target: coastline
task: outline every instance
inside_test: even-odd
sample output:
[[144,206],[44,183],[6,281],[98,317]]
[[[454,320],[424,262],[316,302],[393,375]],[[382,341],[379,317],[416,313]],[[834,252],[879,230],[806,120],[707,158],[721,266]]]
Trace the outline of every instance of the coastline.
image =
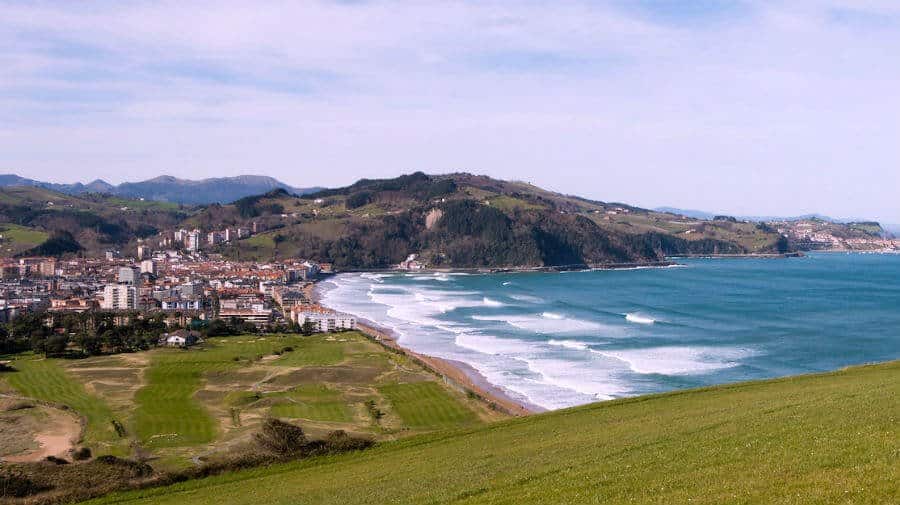
[[[377,343],[392,351],[406,356],[436,375],[453,387],[467,394],[471,393],[490,407],[504,412],[512,416],[523,416],[546,411],[540,407],[514,398],[499,387],[491,383],[473,367],[463,362],[436,357],[416,352],[400,345],[393,331],[382,326],[375,322],[353,315],[357,317],[357,329]],[[309,300],[323,306],[318,292],[319,282],[307,286],[304,290]]]

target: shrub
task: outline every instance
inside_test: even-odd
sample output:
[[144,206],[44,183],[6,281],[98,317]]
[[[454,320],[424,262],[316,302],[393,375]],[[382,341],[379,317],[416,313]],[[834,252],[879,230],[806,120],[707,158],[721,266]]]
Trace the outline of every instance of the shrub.
[[359,450],[365,449],[374,445],[374,441],[368,438],[352,437],[342,430],[336,430],[329,433],[324,440],[327,452],[335,453]]
[[110,455],[103,455],[96,458],[94,462],[101,464],[125,469],[132,478],[141,477],[146,477],[152,475],[153,469],[147,464]]
[[267,450],[283,456],[288,456],[300,454],[308,443],[303,428],[277,419],[271,418],[266,420],[263,424],[260,432],[255,435],[255,439],[263,448]]
[[0,497],[11,497],[20,498],[39,493],[51,489],[47,486],[39,484],[23,476],[12,474],[0,474]]
[[50,455],[45,458],[44,461],[58,465],[65,465],[69,464],[69,461],[65,460],[65,459]]
[[89,460],[92,456],[92,452],[90,448],[82,447],[77,449],[72,452],[72,456],[73,460],[78,461],[82,461]]

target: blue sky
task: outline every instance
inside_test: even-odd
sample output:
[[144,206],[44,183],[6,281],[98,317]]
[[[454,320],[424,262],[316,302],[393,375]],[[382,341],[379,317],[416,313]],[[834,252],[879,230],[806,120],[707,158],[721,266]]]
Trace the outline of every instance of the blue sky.
[[524,180],[558,191],[651,207],[666,205],[752,215],[820,213],[900,222],[897,194],[900,187],[900,57],[900,4],[892,1],[753,2],[697,1],[297,2],[0,2],[0,171],[53,181],[136,180],[166,174],[194,178],[255,173],[271,175],[298,186],[347,184],[361,177],[386,177],[417,170],[433,173],[467,171]]

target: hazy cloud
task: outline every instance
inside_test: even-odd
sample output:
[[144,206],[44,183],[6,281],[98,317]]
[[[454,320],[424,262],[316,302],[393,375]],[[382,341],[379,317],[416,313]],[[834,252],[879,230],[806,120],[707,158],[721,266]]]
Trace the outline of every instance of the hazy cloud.
[[679,2],[661,1],[631,2],[209,2],[0,2],[0,170],[49,180],[135,180],[165,173],[187,177],[266,173],[296,185],[338,185],[363,177],[390,176],[413,170],[436,172],[464,170],[527,180],[556,190],[650,206],[669,204],[734,213],[759,214],[818,212],[850,216],[869,216],[898,222],[900,100],[895,89],[900,79],[900,9],[895,2]]

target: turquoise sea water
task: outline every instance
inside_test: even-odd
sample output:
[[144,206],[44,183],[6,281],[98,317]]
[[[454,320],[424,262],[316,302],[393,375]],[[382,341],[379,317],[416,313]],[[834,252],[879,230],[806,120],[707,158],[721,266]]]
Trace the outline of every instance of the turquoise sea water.
[[328,281],[332,286],[323,293],[324,304],[368,319],[395,330],[401,344],[419,352],[468,363],[490,381],[518,399],[550,409],[618,397],[690,387],[835,369],[849,365],[900,358],[900,255],[813,254],[801,259],[679,259],[680,267],[605,271],[468,275],[458,274],[342,274]]

